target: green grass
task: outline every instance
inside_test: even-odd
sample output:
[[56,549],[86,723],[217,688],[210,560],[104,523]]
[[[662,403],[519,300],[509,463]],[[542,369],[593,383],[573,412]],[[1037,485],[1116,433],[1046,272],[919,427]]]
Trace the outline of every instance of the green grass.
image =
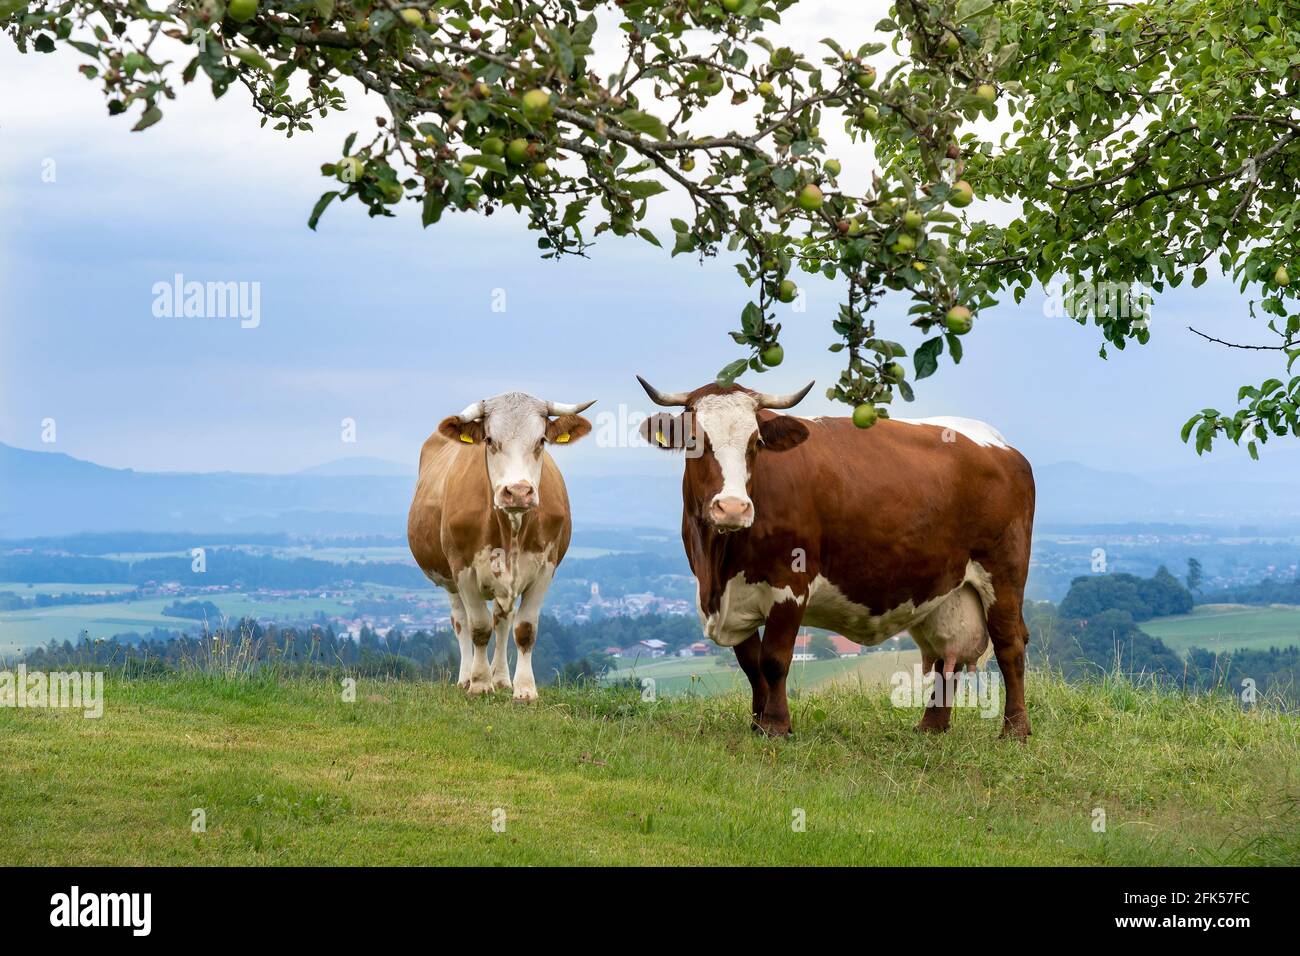
[[[944,737],[914,734],[917,711],[892,708],[886,694],[834,688],[795,700],[793,739],[759,739],[748,730],[747,700],[740,695],[644,702],[628,691],[544,689],[536,705],[516,705],[505,694],[472,701],[451,685],[362,681],[355,703],[344,703],[334,683],[177,677],[131,682],[109,679],[103,718],[91,721],[71,712],[0,709],[0,825],[7,864],[935,864],[1297,864],[1300,860],[1297,790],[1300,744],[1296,719],[1265,711],[1245,712],[1226,700],[1161,694],[1124,684],[1073,686],[1036,675],[1028,688],[1035,733],[1027,744],[998,740],[999,723],[962,711]],[[195,809],[206,811],[207,832],[190,832]],[[1105,810],[1106,832],[1093,832],[1096,810]],[[493,812],[505,814],[505,832],[493,832]],[[806,832],[790,825],[802,810]]]
[[[605,681],[653,679],[655,694],[667,696],[715,696],[748,691],[749,683],[730,656],[711,655],[699,658],[684,658],[669,657],[636,663],[609,673]],[[885,651],[844,659],[793,662],[788,680],[794,690],[809,690],[832,683],[845,683],[856,686],[879,686],[887,683],[890,673],[911,668],[913,661],[919,661],[919,651]]]
[[1139,625],[1143,631],[1161,640],[1173,650],[1183,653],[1191,646],[1219,652],[1243,648],[1259,650],[1300,644],[1300,607],[1282,606],[1257,607],[1234,605],[1207,605],[1196,609],[1192,614],[1161,618],[1143,622]]
[[[46,643],[52,639],[76,641],[83,631],[92,639],[106,639],[114,635],[133,631],[144,632],[156,627],[172,630],[182,630],[199,623],[192,619],[162,615],[162,609],[178,601],[177,596],[133,601],[45,607],[0,612],[0,655]],[[315,597],[268,600],[237,593],[185,596],[179,601],[212,601],[231,622],[245,616],[258,617],[269,616],[281,621],[291,621],[312,616],[320,611],[330,614],[348,613],[351,609],[336,598]],[[209,621],[214,626],[221,621]]]

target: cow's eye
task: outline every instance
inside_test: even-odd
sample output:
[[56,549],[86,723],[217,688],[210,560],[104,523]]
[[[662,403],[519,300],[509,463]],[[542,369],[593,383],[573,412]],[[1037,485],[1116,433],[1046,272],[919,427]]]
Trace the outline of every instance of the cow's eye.
[[485,442],[486,446],[491,447],[494,445],[493,439],[489,436],[485,438]]

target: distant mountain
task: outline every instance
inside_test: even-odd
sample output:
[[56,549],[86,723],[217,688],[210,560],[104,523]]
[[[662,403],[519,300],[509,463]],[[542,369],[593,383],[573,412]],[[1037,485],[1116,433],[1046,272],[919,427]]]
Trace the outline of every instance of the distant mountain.
[[[108,468],[58,453],[23,450],[0,444],[0,538],[22,538],[108,531],[167,531],[323,534],[404,534],[414,475],[399,463],[379,459],[353,458],[326,463],[295,474],[271,475],[233,473],[156,473]],[[1300,533],[1300,499],[1294,484],[1200,479],[1194,469],[1176,477],[1142,477],[1065,462],[1037,467],[1037,526],[1155,523],[1228,527],[1253,526],[1278,533]],[[680,528],[681,491],[678,476],[611,475],[566,477],[576,528],[659,528],[672,535]]]
[[1295,529],[1300,527],[1300,497],[1294,482],[1249,482],[1219,478],[1199,472],[1195,464],[1180,472],[1141,477],[1126,473],[1098,470],[1073,461],[1035,467],[1035,476],[1038,488],[1036,524],[1107,524],[1141,522],[1224,527],[1247,525]]
[[294,474],[309,476],[368,476],[403,477],[414,478],[418,472],[415,463],[406,464],[379,458],[358,456],[338,459],[300,470]]
[[0,444],[0,537],[14,538],[102,531],[222,531],[363,533],[402,532],[413,485],[409,477],[308,475],[264,475],[232,473],[153,473],[103,467],[58,453],[23,450]]

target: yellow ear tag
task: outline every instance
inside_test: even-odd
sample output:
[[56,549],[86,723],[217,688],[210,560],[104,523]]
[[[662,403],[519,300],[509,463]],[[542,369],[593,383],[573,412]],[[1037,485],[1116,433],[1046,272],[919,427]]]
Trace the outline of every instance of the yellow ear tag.
[[656,440],[658,444],[662,447],[667,447],[667,442],[661,430],[656,435]]
[[474,439],[467,434],[463,433],[460,436],[460,440],[465,443],[474,443]]
[[570,441],[570,434],[566,432],[556,437],[556,443],[566,443]]

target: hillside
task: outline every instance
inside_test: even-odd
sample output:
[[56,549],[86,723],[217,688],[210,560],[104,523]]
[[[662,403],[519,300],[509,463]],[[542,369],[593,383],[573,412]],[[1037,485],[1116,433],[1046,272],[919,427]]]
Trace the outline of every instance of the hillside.
[[[56,452],[25,450],[0,443],[0,539],[113,531],[161,531],[273,533],[402,533],[413,484],[415,448],[409,465],[361,456],[310,466],[294,474],[259,474],[233,471],[194,473],[144,472],[106,467]],[[1260,521],[1274,534],[1293,534],[1300,525],[1293,484],[1266,481],[1246,482],[1225,476],[1202,478],[1194,483],[1165,476],[1158,479],[1093,469],[1074,462],[1035,463],[1038,490],[1036,520],[1039,527],[1170,521],[1232,527]],[[577,526],[653,527],[676,533],[680,515],[680,464],[666,458],[655,474],[583,474],[571,470],[565,474]]]
[[[782,742],[757,738],[746,727],[746,703],[739,695],[642,703],[633,692],[546,689],[535,707],[516,706],[506,697],[470,701],[448,684],[361,682],[355,703],[343,703],[335,683],[222,680],[198,677],[108,682],[104,717],[93,721],[65,712],[0,709],[0,832],[10,833],[9,864],[738,864],[1300,864],[1297,721],[1265,711],[1246,713],[1223,699],[1168,697],[1121,684],[1070,686],[1036,674],[1028,690],[1036,735],[1026,745],[996,740],[1000,722],[958,713],[952,733],[935,739],[913,733],[916,711],[892,709],[885,694],[831,689],[794,702],[796,737]],[[190,832],[195,809],[206,812],[207,833]],[[791,829],[797,810],[805,813],[806,833]],[[1098,809],[1105,812],[1106,833],[1092,830]],[[496,809],[504,812],[505,832],[492,829]]]

